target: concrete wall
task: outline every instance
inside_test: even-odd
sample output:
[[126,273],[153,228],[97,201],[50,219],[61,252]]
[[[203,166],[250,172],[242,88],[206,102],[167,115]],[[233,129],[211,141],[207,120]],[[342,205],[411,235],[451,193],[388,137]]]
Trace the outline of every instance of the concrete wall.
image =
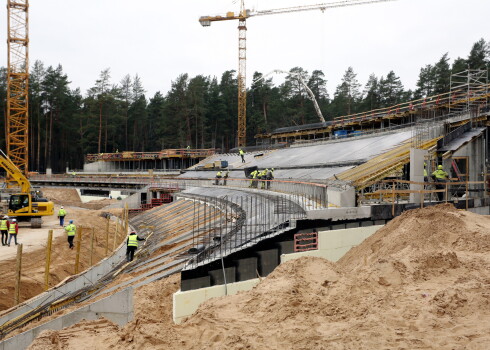
[[226,285],[221,285],[187,291],[183,292],[179,291],[173,295],[173,319],[175,323],[180,324],[184,318],[191,316],[197,309],[201,303],[212,298],[236,294],[240,291],[246,291],[250,290],[258,284],[260,281],[259,278],[240,282],[230,283]]
[[378,225],[372,226],[345,229],[319,232],[319,243],[318,250],[303,252],[299,253],[285,254],[281,255],[281,263],[305,256],[312,256],[324,258],[333,262],[337,261],[353,247],[358,245],[363,242],[366,238],[372,235],[384,225]]
[[45,330],[59,330],[73,325],[83,320],[95,320],[104,317],[120,326],[123,326],[133,319],[133,288],[128,288],[119,292],[72,312],[59,317],[46,323],[0,342],[0,350],[21,350],[26,349],[39,334]]
[[328,202],[338,207],[356,207],[355,198],[355,192],[356,192],[354,188],[350,186],[346,186],[342,188],[329,186],[327,189],[327,194]]
[[[385,225],[373,225],[371,226],[361,227],[324,231],[319,232],[319,243],[318,250],[300,253],[287,254],[281,256],[281,263],[304,256],[314,256],[324,258],[334,262],[341,258],[343,255],[353,247],[360,244],[365,239]],[[173,297],[173,319],[176,324],[180,323],[184,318],[192,315],[198,308],[200,304],[209,299],[222,296],[235,294],[239,291],[246,291],[251,289],[260,282],[259,278],[246,281],[228,284],[227,288],[223,285],[214,286],[206,288],[197,289],[183,292],[181,291],[176,292]]]
[[[484,134],[465,145],[455,152],[454,151],[453,157],[461,157],[468,156],[469,158],[468,162],[469,170],[469,181],[483,181],[482,173],[485,173],[485,141]],[[448,170],[450,166],[450,161],[447,165]]]

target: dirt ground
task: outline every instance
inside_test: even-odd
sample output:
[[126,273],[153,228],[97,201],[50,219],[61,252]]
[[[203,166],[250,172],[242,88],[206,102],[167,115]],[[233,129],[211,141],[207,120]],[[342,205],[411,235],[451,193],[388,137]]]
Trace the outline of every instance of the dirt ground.
[[[22,302],[44,291],[44,279],[47,239],[49,230],[53,230],[53,241],[50,274],[50,288],[66,278],[74,274],[76,250],[69,250],[64,230],[60,225],[56,213],[62,203],[67,212],[65,222],[66,226],[69,220],[74,220],[75,225],[83,227],[79,272],[87,269],[90,265],[90,244],[93,229],[94,236],[93,265],[105,257],[106,237],[106,230],[107,220],[101,215],[108,211],[92,209],[104,207],[111,202],[106,199],[82,204],[75,189],[43,189],[44,196],[55,202],[55,216],[43,217],[43,227],[39,229],[31,229],[28,223],[20,223],[19,228],[18,241],[23,244],[22,267],[22,274],[20,290]],[[14,305],[15,272],[17,248],[13,243],[10,247],[0,246],[0,277],[0,312],[8,309]],[[115,222],[110,221],[109,252],[111,252],[114,245]],[[116,240],[116,247],[126,238],[119,226],[119,236]],[[121,215],[122,210],[109,210],[116,215]]]
[[287,349],[304,350],[319,349],[408,349],[487,350],[490,338],[490,218],[464,211],[458,211],[448,204],[435,207],[407,211],[349,252],[336,264],[320,258],[303,258],[283,264],[251,291],[209,300],[181,325],[174,325],[172,321],[172,294],[179,289],[179,277],[175,275],[138,289],[135,296],[135,320],[120,329],[106,320],[91,322],[85,321],[61,331],[45,331],[29,346],[30,350],[72,349],[193,349],[239,350],[246,349]]

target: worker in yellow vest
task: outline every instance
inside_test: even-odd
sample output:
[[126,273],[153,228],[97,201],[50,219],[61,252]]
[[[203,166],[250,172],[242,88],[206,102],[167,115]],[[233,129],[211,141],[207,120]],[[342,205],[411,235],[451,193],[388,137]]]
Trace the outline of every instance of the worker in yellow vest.
[[76,231],[77,228],[75,224],[73,224],[73,220],[70,220],[69,223],[64,229],[67,235],[67,240],[69,245],[69,249],[73,249],[74,247],[74,246],[73,242],[75,237]]
[[138,237],[135,231],[132,231],[128,237],[127,240],[127,250],[126,255],[128,263],[129,262],[133,260],[135,251],[138,247],[138,241],[143,241],[146,239]]
[[4,215],[0,221],[0,229],[2,237],[2,246],[6,246],[8,243],[8,228],[9,230],[8,223],[8,216]]
[[[432,178],[435,179],[436,183],[435,187],[438,190],[446,189],[446,186],[440,183],[444,183],[448,181],[448,173],[443,170],[443,165],[438,165],[437,170],[432,173]],[[444,199],[444,193],[442,192],[437,192],[437,195],[440,202]]]
[[12,239],[13,237],[16,245],[18,245],[17,237],[18,231],[18,224],[16,219],[12,219],[12,222],[8,223],[9,231],[8,229],[9,235],[8,246],[10,246],[10,243]]
[[63,226],[64,224],[64,219],[67,214],[67,213],[63,206],[61,206],[58,212],[58,217],[60,221],[60,226]]
[[220,180],[222,177],[222,172],[220,171],[218,171],[216,175],[215,181],[215,185],[219,185],[220,184]]

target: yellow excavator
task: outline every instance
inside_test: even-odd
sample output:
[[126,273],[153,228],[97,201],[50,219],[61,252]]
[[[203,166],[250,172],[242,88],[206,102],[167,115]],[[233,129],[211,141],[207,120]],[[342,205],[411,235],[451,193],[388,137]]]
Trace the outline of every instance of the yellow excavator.
[[4,152],[0,150],[0,164],[11,178],[15,181],[20,188],[20,193],[15,193],[10,195],[8,203],[8,216],[17,218],[20,221],[30,221],[31,225],[31,228],[40,228],[42,225],[42,216],[47,216],[54,215],[54,203],[42,197],[42,193],[33,189],[30,182],[15,164],[6,156]]

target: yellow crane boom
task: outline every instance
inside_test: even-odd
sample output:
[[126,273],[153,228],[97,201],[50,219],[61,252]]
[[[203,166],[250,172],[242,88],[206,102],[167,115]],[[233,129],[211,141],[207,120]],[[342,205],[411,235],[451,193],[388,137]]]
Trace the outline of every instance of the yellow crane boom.
[[[7,133],[6,137],[7,145],[7,153],[11,160],[26,177],[28,173],[28,99],[29,69],[28,48],[29,44],[28,25],[28,18],[29,0],[7,0],[8,22],[8,36],[7,40],[8,46],[7,83]],[[15,182],[17,180],[7,177],[7,184]]]
[[258,11],[252,11],[244,8],[244,0],[242,0],[239,13],[229,12],[223,15],[207,16],[202,16],[198,19],[202,26],[210,26],[212,22],[232,20],[239,20],[239,52],[238,87],[238,147],[242,147],[246,146],[246,29],[246,19],[251,17],[258,16],[297,12],[303,11],[318,10],[324,11],[327,9],[376,3],[392,1],[397,0],[346,0],[334,2],[311,5],[307,5]]

